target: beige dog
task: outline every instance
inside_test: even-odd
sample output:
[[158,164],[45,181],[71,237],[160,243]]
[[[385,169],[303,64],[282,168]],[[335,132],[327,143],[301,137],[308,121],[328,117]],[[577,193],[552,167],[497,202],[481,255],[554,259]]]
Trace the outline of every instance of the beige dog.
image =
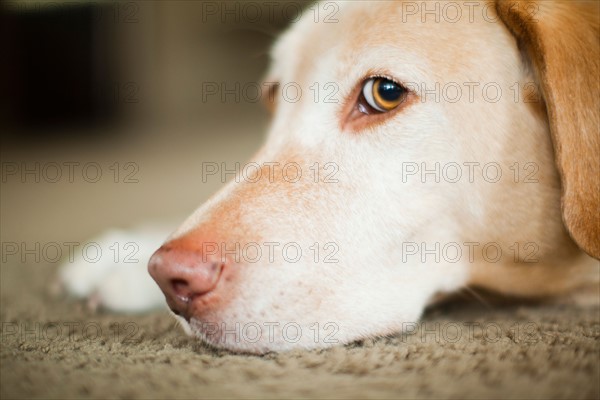
[[[441,296],[471,285],[508,295],[589,303],[597,300],[600,281],[600,256],[599,18],[597,2],[519,1],[479,2],[346,2],[334,3],[336,12],[330,22],[316,21],[313,14],[305,15],[275,44],[270,74],[273,120],[267,142],[253,161],[254,171],[228,185],[194,213],[150,259],[149,270],[185,330],[218,347],[253,352],[319,347],[402,331],[406,323],[417,321],[426,306]],[[290,94],[299,87],[304,96]]]

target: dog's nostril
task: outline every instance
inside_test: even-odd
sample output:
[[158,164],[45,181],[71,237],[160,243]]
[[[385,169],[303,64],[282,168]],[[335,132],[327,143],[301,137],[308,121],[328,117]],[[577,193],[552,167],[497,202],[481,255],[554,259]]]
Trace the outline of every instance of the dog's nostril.
[[171,284],[174,293],[179,300],[186,303],[189,302],[190,293],[189,286],[188,282],[182,279],[172,279]]
[[218,284],[221,274],[225,267],[225,263],[214,260],[203,260],[203,254],[194,249],[180,248],[164,246],[155,252],[149,262],[148,269],[150,274],[158,284],[165,296],[169,305],[184,317],[190,314],[196,308],[205,305],[199,303],[191,307],[195,300],[213,291]]
[[187,287],[187,281],[183,279],[172,279],[171,282],[173,286],[178,288],[181,287]]

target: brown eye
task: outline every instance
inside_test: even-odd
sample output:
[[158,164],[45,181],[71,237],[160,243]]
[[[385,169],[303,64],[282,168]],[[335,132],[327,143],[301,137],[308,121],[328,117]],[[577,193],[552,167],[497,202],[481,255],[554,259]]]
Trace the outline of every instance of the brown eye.
[[400,105],[403,101],[407,91],[402,86],[391,80],[379,77],[375,77],[367,80],[363,85],[362,94],[367,104],[375,110],[383,113],[391,111]]

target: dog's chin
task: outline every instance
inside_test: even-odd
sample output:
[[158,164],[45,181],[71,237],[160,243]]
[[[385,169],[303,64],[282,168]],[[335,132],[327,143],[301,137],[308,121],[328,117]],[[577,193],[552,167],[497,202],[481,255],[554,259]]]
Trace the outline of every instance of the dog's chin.
[[229,335],[220,331],[214,331],[208,332],[205,323],[192,317],[189,322],[181,316],[171,313],[180,325],[187,336],[194,337],[198,339],[210,348],[217,350],[225,350],[237,353],[243,353],[259,355],[274,351],[281,351],[285,349],[272,348],[268,346],[261,345],[261,343],[252,343],[243,340],[237,336]]
[[241,334],[232,330],[227,331],[220,328],[214,328],[220,324],[208,324],[205,322],[191,317],[189,322],[179,316],[175,316],[178,321],[187,335],[197,338],[209,347],[218,350],[225,350],[235,353],[261,355],[272,352],[282,352],[296,350],[308,350],[319,348],[329,347],[334,344],[339,344],[339,342],[329,344],[307,342],[307,341],[292,342],[280,339],[276,340],[263,338],[268,336],[267,331],[260,331],[258,340],[255,335],[250,341]]
[[[301,327],[304,332],[309,332],[307,336],[302,336],[300,340],[289,340],[279,332],[274,335],[266,329],[258,330],[258,336],[253,333],[251,338],[247,338],[247,332],[228,328],[225,322],[211,323],[192,317],[189,322],[180,316],[172,314],[188,336],[196,338],[208,347],[217,350],[224,350],[236,353],[261,355],[272,352],[284,352],[298,350],[310,350],[327,348],[338,345],[344,345],[365,339],[401,334],[405,330],[404,325],[397,325],[373,327],[373,331],[363,328],[350,330],[343,332],[337,331],[338,337],[333,340],[326,340],[331,331],[329,330],[319,332],[320,341],[314,340],[314,333],[308,325]],[[416,316],[409,321],[418,321],[418,316]],[[229,325],[236,326],[235,323]]]
[[[326,348],[338,345],[343,345],[360,339],[366,336],[371,337],[380,335],[360,335],[360,337],[346,337],[328,341],[322,339],[327,339],[327,334],[332,332],[319,333],[320,341],[313,340],[315,332],[311,330],[309,326],[302,326],[301,331],[309,333],[298,340],[292,337],[290,341],[279,331],[274,334],[267,329],[256,330],[251,333],[238,329],[223,328],[226,326],[236,326],[235,322],[227,325],[226,322],[212,323],[193,317],[188,321],[182,317],[171,313],[179,323],[186,335],[196,338],[213,350],[224,350],[236,353],[261,355],[272,352],[283,352],[297,350],[309,350]],[[261,324],[255,323],[256,328]]]

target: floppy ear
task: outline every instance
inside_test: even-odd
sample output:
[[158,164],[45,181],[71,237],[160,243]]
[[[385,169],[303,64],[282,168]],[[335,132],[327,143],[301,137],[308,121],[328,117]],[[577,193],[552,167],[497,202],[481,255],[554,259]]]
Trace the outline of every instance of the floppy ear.
[[599,1],[496,0],[496,10],[500,18],[516,38],[519,48],[526,56],[533,69],[546,106],[556,161],[562,184],[562,198],[561,203],[563,220],[574,241],[591,256],[600,259],[600,78],[599,74],[600,52]]

